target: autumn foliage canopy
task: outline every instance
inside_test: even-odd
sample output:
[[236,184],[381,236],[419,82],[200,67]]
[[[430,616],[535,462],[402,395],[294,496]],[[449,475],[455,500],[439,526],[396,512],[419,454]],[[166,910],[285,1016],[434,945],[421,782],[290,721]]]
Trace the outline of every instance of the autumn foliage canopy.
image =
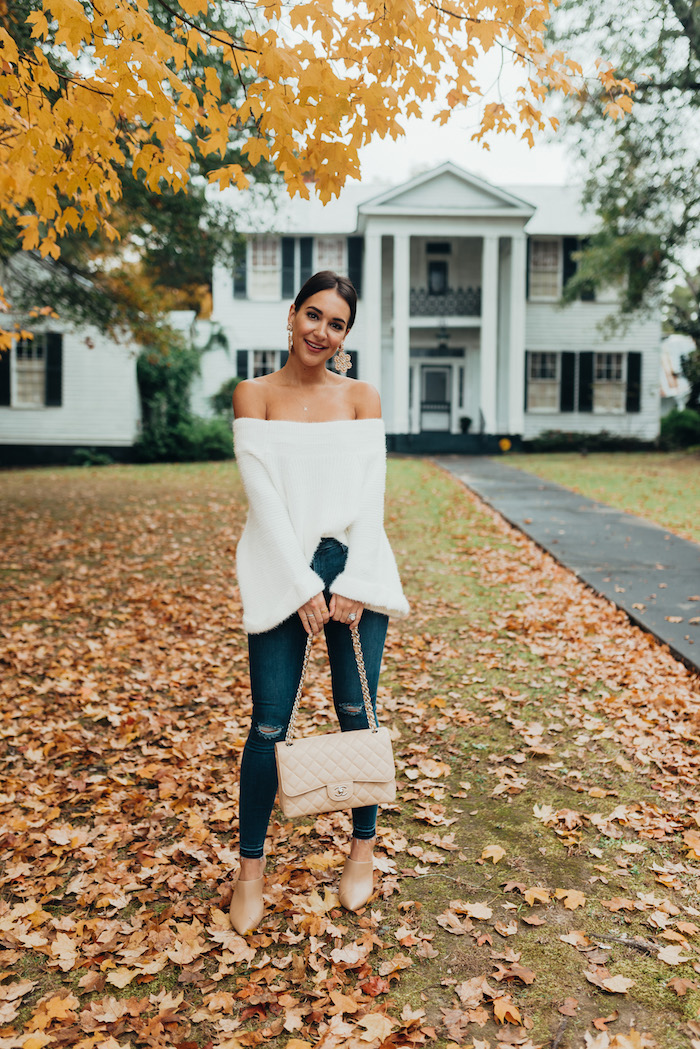
[[[0,207],[21,226],[23,247],[57,259],[59,238],[70,230],[117,232],[109,224],[110,211],[121,195],[120,172],[141,173],[149,189],[186,187],[194,150],[223,162],[207,174],[213,184],[244,187],[254,166],[265,161],[281,173],[291,194],[308,194],[303,175],[313,172],[321,198],[327,202],[348,177],[359,176],[358,150],[374,135],[400,135],[402,118],[423,113],[426,103],[443,123],[453,110],[479,99],[478,59],[494,49],[511,55],[520,77],[511,103],[484,103],[474,139],[505,130],[519,133],[531,144],[535,130],[544,127],[543,100],[550,89],[568,94],[578,91],[584,82],[582,66],[560,51],[547,51],[544,35],[550,13],[550,0],[453,0],[445,7],[437,0],[368,0],[347,2],[258,0],[257,5],[231,5],[239,14],[207,0],[96,0],[32,0],[12,5],[0,1]],[[608,112],[616,117],[629,108],[632,83],[617,80],[609,63],[598,63],[596,73]],[[238,162],[228,163],[227,150],[236,141]]]

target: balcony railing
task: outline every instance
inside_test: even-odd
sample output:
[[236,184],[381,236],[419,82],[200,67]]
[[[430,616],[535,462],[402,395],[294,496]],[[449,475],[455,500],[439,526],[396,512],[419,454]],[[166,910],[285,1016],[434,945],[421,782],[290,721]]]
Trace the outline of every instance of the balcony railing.
[[468,288],[449,289],[443,294],[433,294],[423,288],[410,288],[410,315],[415,316],[431,316],[436,317],[459,316],[466,316],[477,317],[481,315],[481,288],[467,287]]

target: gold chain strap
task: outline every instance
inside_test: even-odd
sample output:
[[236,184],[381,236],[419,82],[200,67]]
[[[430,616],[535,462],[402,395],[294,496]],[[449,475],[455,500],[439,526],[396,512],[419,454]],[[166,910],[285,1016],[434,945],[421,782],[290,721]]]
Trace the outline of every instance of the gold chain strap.
[[[373,708],[368,685],[364,660],[358,629],[354,628],[350,630],[357,667],[360,680],[364,704],[368,723],[373,733],[379,729]],[[307,638],[300,679],[285,738],[285,744],[291,745],[297,716],[307,671],[311,648],[313,641],[313,635],[309,634]]]

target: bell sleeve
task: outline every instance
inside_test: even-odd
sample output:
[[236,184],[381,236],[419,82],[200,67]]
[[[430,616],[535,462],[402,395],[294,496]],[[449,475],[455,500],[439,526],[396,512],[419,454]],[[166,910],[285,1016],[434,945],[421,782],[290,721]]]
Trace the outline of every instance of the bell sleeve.
[[238,545],[236,556],[237,573],[244,610],[243,628],[248,633],[260,633],[271,629],[288,617],[309,600],[324,589],[324,582],[310,567],[302,549],[281,496],[277,490],[264,463],[242,439],[236,439],[236,459],[249,503],[248,520]]
[[386,451],[383,432],[373,444],[366,462],[357,513],[348,527],[348,554],[345,568],[332,583],[330,592],[359,602],[369,609],[400,618],[408,614],[409,606],[402,589],[396,561],[384,529],[384,504],[386,469]]

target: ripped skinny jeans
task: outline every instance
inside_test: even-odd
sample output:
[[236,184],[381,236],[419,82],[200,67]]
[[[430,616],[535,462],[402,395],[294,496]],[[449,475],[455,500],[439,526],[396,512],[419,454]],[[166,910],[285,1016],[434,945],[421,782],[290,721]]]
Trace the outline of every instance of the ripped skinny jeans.
[[[284,738],[291,714],[302,667],[307,635],[297,612],[271,631],[248,635],[251,688],[253,709],[250,731],[243,751],[240,782],[240,856],[247,858],[263,857],[266,833],[278,786],[274,745]],[[334,706],[342,731],[368,728],[367,719],[348,625],[330,620],[324,627],[330,663]],[[376,712],[376,694],[388,620],[386,615],[364,609],[358,628],[362,646],[370,693]],[[346,564],[347,548],[336,539],[323,538],[315,551],[311,566],[324,581],[324,595],[327,605],[330,601],[329,586]],[[377,805],[352,809],[353,836],[358,839],[371,839],[375,836]]]

